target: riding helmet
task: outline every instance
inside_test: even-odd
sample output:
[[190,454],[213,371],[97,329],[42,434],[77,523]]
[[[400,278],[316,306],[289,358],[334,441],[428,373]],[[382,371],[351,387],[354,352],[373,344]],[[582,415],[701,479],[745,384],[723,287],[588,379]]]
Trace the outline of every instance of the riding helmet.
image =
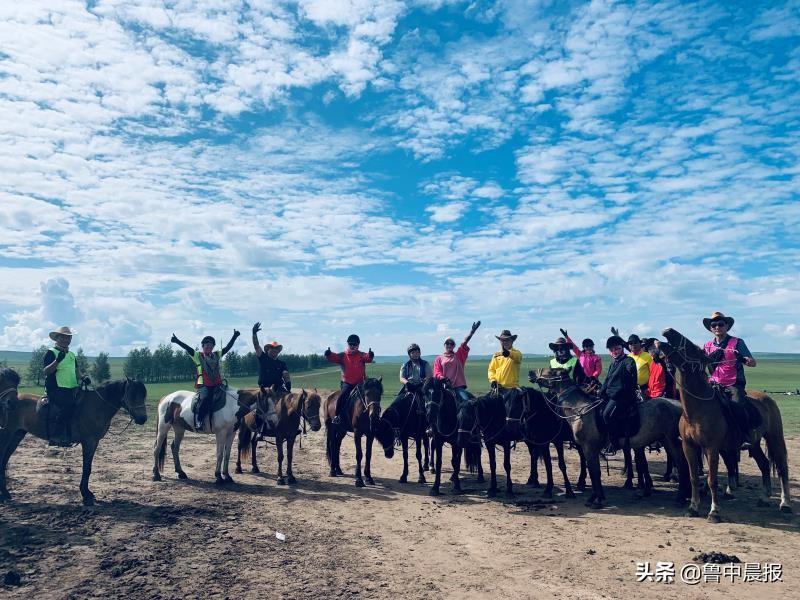
[[591,347],[593,348],[595,344],[594,344],[593,340],[589,338],[585,338],[582,342],[581,348]]
[[407,354],[410,355],[412,351],[416,350],[417,351],[421,351],[420,347],[417,343],[413,343],[408,346],[407,350]]
[[216,344],[215,339],[214,337],[210,336],[206,336],[201,340],[201,345],[204,345],[208,343],[214,345]]
[[347,344],[350,345],[360,345],[360,340],[359,336],[355,334],[351,334],[347,339]]
[[606,349],[610,349],[615,346],[621,346],[627,349],[629,344],[623,340],[619,335],[613,335],[607,339],[606,345]]

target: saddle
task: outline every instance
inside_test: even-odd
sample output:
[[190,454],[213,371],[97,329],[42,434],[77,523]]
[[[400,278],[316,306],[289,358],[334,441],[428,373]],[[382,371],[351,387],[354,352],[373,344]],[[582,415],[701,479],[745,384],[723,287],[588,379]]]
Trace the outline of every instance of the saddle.
[[638,403],[634,403],[626,409],[618,406],[612,423],[606,424],[602,416],[603,411],[608,401],[606,400],[600,404],[594,412],[597,426],[600,431],[607,433],[609,437],[618,439],[635,437],[637,435],[641,425]]
[[[66,414],[64,409],[45,395],[38,400],[35,410],[40,419],[45,422],[46,430],[46,438],[50,446],[65,447],[73,447],[77,442],[71,442],[71,433],[69,425],[66,419]],[[69,413],[73,417],[77,409],[81,394],[78,394],[73,397],[73,405]]]
[[[227,386],[217,386],[214,395],[211,401],[211,405],[208,410],[208,414],[212,414],[217,411],[223,408],[226,402],[226,396]],[[191,405],[192,413],[197,414],[199,406],[199,391],[193,395]]]
[[743,403],[733,401],[732,396],[732,392],[728,389],[719,385],[714,385],[715,390],[715,394],[719,401],[727,423],[731,429],[737,430],[739,434],[739,443],[744,442],[749,431],[760,426],[762,422],[762,418],[757,408],[752,404],[752,400],[749,396]]

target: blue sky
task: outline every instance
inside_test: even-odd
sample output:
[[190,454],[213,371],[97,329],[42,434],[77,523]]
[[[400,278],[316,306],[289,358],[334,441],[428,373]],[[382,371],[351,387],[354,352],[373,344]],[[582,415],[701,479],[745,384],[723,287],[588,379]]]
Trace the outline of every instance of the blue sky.
[[0,348],[28,350],[44,342],[52,326],[67,324],[79,331],[74,344],[119,355],[134,346],[165,343],[173,331],[191,343],[208,333],[225,340],[235,326],[245,334],[236,348],[247,350],[252,322],[263,322],[263,339],[278,339],[293,353],[337,347],[354,331],[379,354],[400,354],[412,340],[434,354],[446,335],[461,337],[474,319],[484,321],[472,345],[479,354],[493,351],[500,329],[512,329],[523,352],[544,353],[561,326],[602,343],[613,323],[625,333],[656,334],[665,326],[677,327],[698,341],[708,336],[699,321],[716,309],[736,317],[735,329],[756,351],[799,351],[800,247],[800,2],[502,2],[325,0],[277,1],[56,0],[0,5]]

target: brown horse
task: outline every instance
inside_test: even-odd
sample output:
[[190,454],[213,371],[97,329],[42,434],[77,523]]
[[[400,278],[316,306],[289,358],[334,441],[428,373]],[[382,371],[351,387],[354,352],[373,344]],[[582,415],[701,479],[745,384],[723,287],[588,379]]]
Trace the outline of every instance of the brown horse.
[[[373,441],[376,437],[383,447],[386,458],[392,458],[394,453],[394,432],[390,424],[381,418],[381,410],[380,401],[383,390],[382,376],[377,379],[369,378],[352,389],[348,402],[352,404],[347,413],[344,423],[348,431],[353,431],[356,453],[355,486],[364,488],[365,482],[374,485],[370,470]],[[336,413],[336,404],[341,392],[335,392],[324,399],[323,412],[326,428],[326,452],[332,477],[343,475],[339,461],[342,440],[345,436],[331,422]],[[366,457],[363,480],[361,467],[362,457],[362,446],[361,439],[366,435]]]
[[[259,472],[256,457],[257,440],[275,436],[278,461],[278,485],[293,484],[297,483],[292,470],[294,444],[302,418],[308,423],[313,431],[318,431],[321,427],[320,415],[321,399],[316,390],[311,394],[303,390],[299,393],[288,393],[280,394],[276,403],[277,423],[273,430],[267,429],[263,420],[254,410],[244,416],[240,425],[238,442],[237,473],[242,473],[241,464],[242,456],[246,461],[250,456],[253,474]],[[285,480],[283,473],[283,444],[286,440],[287,469]]]
[[[662,333],[669,343],[655,342],[677,368],[675,376],[680,395],[683,410],[679,425],[683,448],[690,470],[692,497],[688,515],[696,517],[699,513],[699,502],[697,456],[701,449],[705,451],[708,467],[708,486],[711,492],[711,508],[707,518],[711,522],[720,522],[719,507],[717,500],[717,479],[720,454],[733,456],[734,467],[728,462],[729,472],[737,472],[736,464],[739,452],[739,441],[731,430],[723,413],[717,390],[709,384],[706,369],[707,358],[704,351],[675,330],[667,328]],[[761,472],[765,498],[761,502],[768,501],[771,494],[770,460],[776,470],[781,482],[781,494],[780,511],[791,513],[787,454],[780,411],[774,400],[764,393],[747,390],[748,401],[760,412],[762,424],[746,433],[746,437],[752,446],[750,452]],[[764,454],[760,444],[762,437],[766,442],[768,456]]]
[[[102,384],[95,389],[82,391],[73,414],[71,425],[71,442],[82,446],[83,466],[80,488],[84,506],[94,505],[95,495],[89,490],[88,481],[91,473],[93,458],[99,442],[107,434],[112,417],[122,408],[128,412],[137,424],[144,424],[147,419],[145,399],[147,394],[144,384],[135,380],[125,379]],[[20,394],[16,402],[3,411],[4,415],[0,419],[5,425],[0,431],[0,501],[11,498],[6,486],[6,467],[10,458],[25,435],[29,433],[44,440],[48,439],[47,414],[37,411],[37,405],[42,397],[30,394]]]

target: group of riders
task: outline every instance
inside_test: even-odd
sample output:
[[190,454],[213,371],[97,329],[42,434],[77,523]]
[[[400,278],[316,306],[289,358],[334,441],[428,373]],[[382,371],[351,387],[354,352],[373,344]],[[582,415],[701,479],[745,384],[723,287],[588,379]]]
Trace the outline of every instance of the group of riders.
[[[596,353],[594,341],[588,338],[578,347],[563,328],[555,341],[548,345],[553,353],[549,367],[562,370],[577,386],[605,401],[602,416],[613,441],[622,420],[638,402],[657,397],[677,398],[673,368],[654,339],[631,334],[626,342],[612,326],[612,334],[605,342],[612,361],[601,383],[602,358]],[[735,319],[715,311],[711,316],[702,320],[704,327],[714,335],[704,346],[710,381],[728,390],[733,420],[742,430],[746,429],[744,366],[755,367],[756,362],[743,340],[729,335]],[[43,358],[46,394],[50,402],[59,409],[61,425],[50,431],[51,444],[62,445],[72,440],[69,428],[81,385],[86,386],[92,382],[80,370],[75,354],[69,349],[74,332],[62,326],[48,334],[55,344]],[[452,337],[445,338],[443,352],[435,358],[432,366],[421,357],[421,347],[414,342],[407,347],[408,360],[401,367],[399,377],[402,387],[399,394],[419,395],[425,380],[431,377],[446,381],[451,390],[464,402],[470,399],[464,368],[470,352],[469,342],[481,324],[477,320],[459,346]],[[214,350],[217,341],[211,336],[202,338],[199,351],[172,335],[171,341],[184,349],[191,358],[196,368],[195,386],[197,390],[196,417],[199,429],[211,410],[215,399],[224,392],[221,359],[233,346],[241,332],[236,330],[222,350]],[[373,362],[374,354],[371,348],[366,352],[360,351],[360,337],[354,334],[347,337],[347,348],[342,352],[332,352],[329,346],[324,354],[327,360],[341,367],[341,390],[331,425],[344,430],[345,413],[352,390],[366,380],[366,364]],[[501,347],[491,357],[487,374],[491,392],[505,395],[518,393],[523,353],[513,345],[518,336],[505,329],[496,337]],[[274,388],[290,392],[291,378],[285,363],[278,358],[283,346],[276,341],[261,346],[258,339],[260,322],[252,326],[252,341],[259,364],[258,384],[261,389]]]

